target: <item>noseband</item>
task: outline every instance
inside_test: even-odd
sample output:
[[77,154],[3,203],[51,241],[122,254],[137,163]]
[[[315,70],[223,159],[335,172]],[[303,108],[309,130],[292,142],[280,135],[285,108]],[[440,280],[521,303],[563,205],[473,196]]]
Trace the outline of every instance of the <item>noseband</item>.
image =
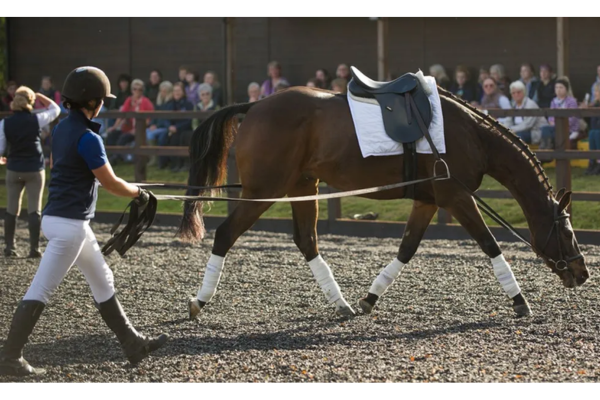
[[[554,264],[557,271],[563,271],[568,270],[568,264],[573,261],[584,257],[581,253],[574,256],[565,258],[564,255],[560,239],[560,235],[559,228],[561,221],[567,219],[570,215],[567,213],[561,214],[559,215],[558,211],[558,207],[556,203],[554,205],[554,222],[552,227],[548,235],[543,248],[541,252],[539,252],[532,246],[538,255],[546,259]],[[554,232],[556,232],[557,243],[559,255],[559,259],[556,261],[549,257],[545,256],[543,252],[545,251],[547,247],[551,237]]]

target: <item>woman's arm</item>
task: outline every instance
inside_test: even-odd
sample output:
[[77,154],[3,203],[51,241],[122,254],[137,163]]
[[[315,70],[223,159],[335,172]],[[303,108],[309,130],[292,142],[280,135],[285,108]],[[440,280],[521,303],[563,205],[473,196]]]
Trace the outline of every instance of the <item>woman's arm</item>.
[[110,192],[111,194],[122,197],[135,198],[139,196],[141,192],[141,188],[137,186],[128,183],[115,175],[111,165],[108,162],[101,167],[92,170],[95,176],[101,184],[103,188]]
[[48,110],[36,114],[38,121],[39,127],[42,128],[48,125],[57,118],[60,114],[61,110],[58,104],[51,99],[40,93],[36,93],[36,99],[39,99],[41,104]]

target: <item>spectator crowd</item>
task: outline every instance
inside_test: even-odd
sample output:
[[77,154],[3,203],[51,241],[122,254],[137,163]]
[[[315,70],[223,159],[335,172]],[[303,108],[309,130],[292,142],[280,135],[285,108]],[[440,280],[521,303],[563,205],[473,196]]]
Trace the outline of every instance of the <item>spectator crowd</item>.
[[[537,69],[530,63],[523,63],[520,68],[520,77],[514,81],[507,76],[504,65],[498,64],[473,70],[463,64],[456,67],[451,79],[443,66],[437,63],[429,68],[429,74],[435,78],[438,85],[482,110],[494,109],[579,108],[600,107],[600,65],[590,90],[579,103],[573,94],[569,77],[556,77],[550,65],[544,64]],[[102,110],[139,111],[211,111],[220,109],[224,104],[224,96],[217,74],[213,71],[208,71],[202,76],[187,65],[179,67],[177,82],[166,81],[159,70],[152,70],[146,82],[141,79],[134,79],[128,74],[119,75],[113,92],[117,97],[106,102]],[[146,140],[149,145],[166,146],[188,146],[192,133],[199,124],[199,120],[154,118],[147,120]],[[534,117],[509,117],[498,119],[501,123],[510,128],[526,142],[547,149],[554,148],[555,125],[554,118]],[[284,76],[281,65],[275,60],[267,64],[267,78],[261,83],[252,81],[247,88],[247,101],[254,102],[290,87],[290,81]],[[351,75],[348,64],[338,64],[333,77],[324,67],[315,71],[315,75],[306,81],[305,86],[333,91],[345,95]],[[135,119],[118,119],[114,120],[99,119],[102,126],[101,134],[107,145],[134,146]],[[570,139],[574,142],[589,136],[590,150],[600,150],[600,118],[583,119],[573,117],[569,118]],[[150,161],[162,169],[170,167],[172,171],[187,170],[186,160],[181,157],[157,157]],[[45,75],[41,81],[39,92],[61,105],[60,92],[54,87],[51,77]],[[0,111],[8,111],[18,86],[16,82],[10,80],[1,94]],[[590,160],[587,174],[600,175],[600,160]],[[112,163],[131,161],[131,157],[115,155],[110,157]],[[42,136],[48,145],[50,133],[47,127]],[[43,109],[43,104],[36,104],[35,109]]]

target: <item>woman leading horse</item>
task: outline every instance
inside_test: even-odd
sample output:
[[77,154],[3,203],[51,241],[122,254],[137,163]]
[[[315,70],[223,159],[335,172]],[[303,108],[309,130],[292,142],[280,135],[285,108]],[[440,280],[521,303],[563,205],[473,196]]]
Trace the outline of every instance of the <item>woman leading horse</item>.
[[[242,185],[242,197],[253,199],[317,195],[320,181],[342,191],[392,184],[401,180],[403,175],[403,155],[362,158],[346,96],[319,89],[298,87],[286,90],[258,102],[229,106],[215,113],[196,129],[190,147],[191,166],[189,180],[191,186],[216,186],[225,182],[228,151],[235,137],[237,166]],[[567,288],[584,284],[589,275],[565,211],[572,193],[561,191],[555,196],[540,163],[526,145],[513,133],[443,89],[439,88],[447,153],[442,155],[455,179],[421,183],[415,188],[413,209],[407,223],[397,256],[375,279],[367,296],[358,302],[363,311],[368,313],[414,255],[423,236],[438,208],[446,209],[468,231],[491,261],[492,270],[504,291],[513,301],[513,308],[518,316],[531,314],[516,279],[497,242],[488,228],[471,194],[480,186],[484,175],[489,175],[505,186],[517,201],[525,214],[531,234],[532,247],[552,271],[558,275]],[[189,301],[190,318],[195,317],[215,294],[228,252],[240,235],[250,228],[273,203],[241,202],[217,229],[212,251],[197,298]],[[328,301],[335,304],[337,313],[344,316],[354,316],[354,311],[344,298],[329,267],[319,252],[317,241],[318,204],[316,200],[292,203],[294,241],[304,256]],[[201,201],[188,201],[185,207],[180,233],[182,239],[197,240],[204,236]],[[418,154],[418,179],[434,176],[432,155]],[[405,197],[405,187],[363,196],[374,199],[400,199]],[[247,114],[236,135],[237,114]],[[189,190],[187,194],[198,195],[198,191]]]

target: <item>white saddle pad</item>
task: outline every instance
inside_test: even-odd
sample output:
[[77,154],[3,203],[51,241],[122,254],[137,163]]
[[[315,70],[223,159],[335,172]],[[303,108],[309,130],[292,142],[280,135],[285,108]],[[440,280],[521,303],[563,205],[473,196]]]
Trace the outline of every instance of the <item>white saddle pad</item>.
[[[353,96],[348,90],[348,100],[358,140],[363,157],[374,156],[386,156],[403,154],[403,145],[391,139],[385,132],[384,124],[380,106],[374,99],[366,99]],[[430,76],[423,77],[431,89],[428,97],[432,106],[432,119],[429,130],[432,140],[439,153],[442,154],[446,153],[444,133],[443,129],[444,125],[440,99],[436,83],[434,78]],[[423,137],[416,142],[417,146],[417,153],[426,154],[432,154],[431,149],[426,139]]]

